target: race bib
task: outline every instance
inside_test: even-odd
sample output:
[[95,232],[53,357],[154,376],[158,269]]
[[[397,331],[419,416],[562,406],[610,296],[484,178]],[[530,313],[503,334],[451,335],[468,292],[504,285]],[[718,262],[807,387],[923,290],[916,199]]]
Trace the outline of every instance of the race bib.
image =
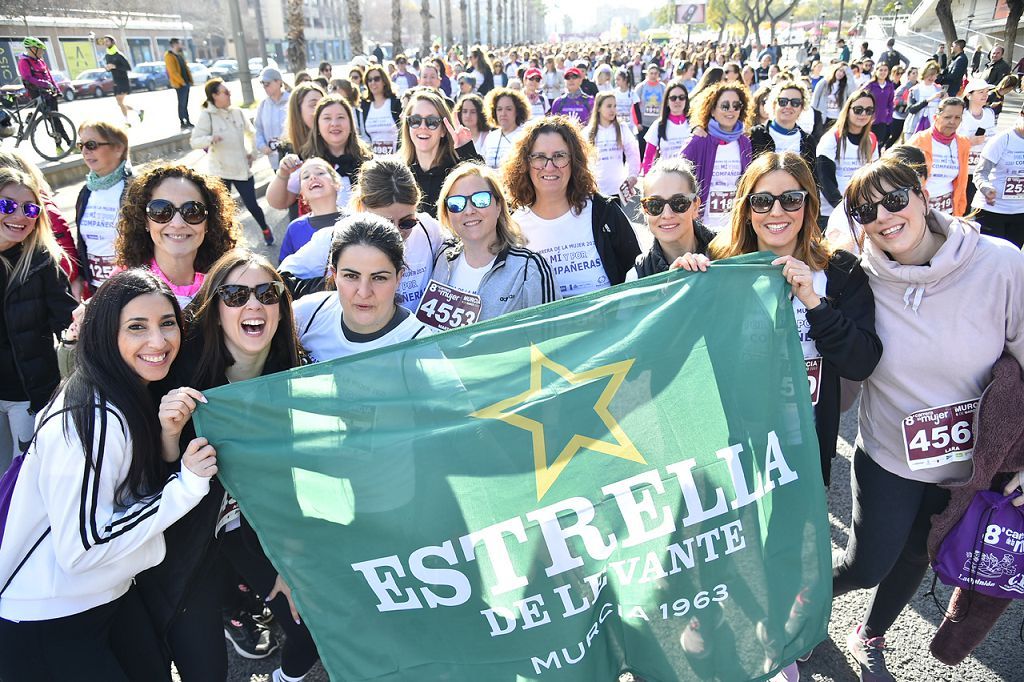
[[727,213],[731,212],[734,199],[736,195],[736,191],[711,191],[709,194],[709,213]]
[[953,207],[953,197],[952,192],[935,197],[931,197],[930,202],[929,201],[931,207],[939,211],[948,213],[952,211]]
[[89,253],[88,260],[90,283],[98,285],[110,278],[114,271],[115,265],[115,258],[111,257],[95,256]]
[[660,116],[661,104],[647,104],[644,108],[643,112],[645,116],[657,117]]
[[443,331],[471,324],[479,319],[482,305],[479,295],[459,290],[431,279],[428,284],[416,312],[416,318],[422,323],[435,329]]
[[908,466],[912,471],[942,466],[950,463],[970,460],[973,455],[974,440],[973,419],[981,398],[917,411],[902,420],[902,429]]
[[214,535],[218,536],[222,530],[233,530],[240,525],[240,511],[236,500],[230,494],[225,493],[215,529]]
[[1024,176],[1012,176],[1006,178],[1003,195],[1005,199],[1020,200],[1024,199]]
[[640,195],[639,189],[635,186],[631,189],[627,180],[620,185],[618,194],[623,206],[629,203],[634,198]]
[[973,151],[973,150],[969,152],[969,166],[972,168],[978,166],[981,160],[981,151]]
[[812,406],[816,406],[818,402],[820,393],[820,383],[823,359],[819,357],[805,359],[805,364],[808,378],[811,401]]
[[372,151],[374,155],[389,155],[395,152],[395,143],[389,142],[372,142]]

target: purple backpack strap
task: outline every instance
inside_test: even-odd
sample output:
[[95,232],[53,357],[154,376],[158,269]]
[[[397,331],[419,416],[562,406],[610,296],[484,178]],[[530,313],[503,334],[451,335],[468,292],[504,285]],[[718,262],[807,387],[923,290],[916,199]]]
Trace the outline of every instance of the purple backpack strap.
[[0,479],[0,547],[2,545],[5,529],[16,482],[24,461],[25,454],[20,454],[15,457],[10,466]]

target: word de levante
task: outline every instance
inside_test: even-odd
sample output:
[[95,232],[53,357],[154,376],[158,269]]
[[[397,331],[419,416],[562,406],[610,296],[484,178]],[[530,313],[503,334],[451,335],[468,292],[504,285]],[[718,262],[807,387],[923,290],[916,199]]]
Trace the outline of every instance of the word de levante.
[[289,587],[332,680],[550,680],[554,682],[611,680],[628,670],[648,680],[765,680],[826,637],[831,581],[829,531],[809,392],[793,390],[809,381],[786,283],[767,254],[722,261],[705,274],[667,273],[380,350],[211,390],[196,415],[197,431],[217,447],[221,478]]

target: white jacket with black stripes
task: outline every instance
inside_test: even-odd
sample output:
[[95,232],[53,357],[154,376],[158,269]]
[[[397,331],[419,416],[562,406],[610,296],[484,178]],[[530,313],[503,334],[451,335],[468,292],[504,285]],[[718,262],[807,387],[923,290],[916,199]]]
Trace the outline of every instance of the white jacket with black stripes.
[[[492,267],[482,278],[477,293],[481,299],[481,322],[504,314],[561,299],[561,293],[550,266],[541,254],[519,246],[503,248],[496,256]],[[462,243],[458,240],[446,240],[434,261],[433,279],[445,284],[449,283],[453,274],[454,262],[462,252]]]
[[120,412],[108,405],[105,415],[97,408],[93,464],[89,463],[71,418],[64,429],[63,391],[42,418],[34,444],[29,448],[16,483],[0,547],[0,617],[12,621],[37,621],[69,616],[114,601],[127,592],[135,575],[161,562],[165,552],[163,531],[193,508],[209,490],[209,481],[184,468],[169,479],[159,493],[126,506],[115,503],[115,491],[127,476],[132,456],[132,443]]

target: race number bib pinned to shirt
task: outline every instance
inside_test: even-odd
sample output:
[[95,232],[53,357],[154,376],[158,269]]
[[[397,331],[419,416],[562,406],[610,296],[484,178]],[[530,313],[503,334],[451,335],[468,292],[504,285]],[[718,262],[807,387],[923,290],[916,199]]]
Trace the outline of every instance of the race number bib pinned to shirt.
[[443,331],[471,324],[479,319],[482,306],[479,295],[463,291],[432,280],[428,284],[416,312],[416,318],[425,325]]
[[808,378],[811,402],[812,406],[816,406],[818,402],[820,393],[820,382],[822,370],[823,357],[805,358],[805,364]]
[[372,143],[372,151],[374,155],[380,156],[393,154],[395,150],[395,143],[379,141]]
[[727,213],[731,212],[736,193],[733,191],[711,191],[709,194],[709,213]]
[[943,406],[929,408],[912,413],[902,420],[902,428],[908,465],[911,471],[937,467],[956,462],[965,461],[972,459],[974,444],[973,423],[975,413],[981,398]]
[[948,213],[952,211],[953,207],[953,197],[952,193],[947,193],[940,196],[932,197],[929,202],[931,207],[939,211]]
[[1005,199],[1018,200],[1016,201],[1024,200],[1024,176],[1008,176],[1005,182],[1003,196]]

